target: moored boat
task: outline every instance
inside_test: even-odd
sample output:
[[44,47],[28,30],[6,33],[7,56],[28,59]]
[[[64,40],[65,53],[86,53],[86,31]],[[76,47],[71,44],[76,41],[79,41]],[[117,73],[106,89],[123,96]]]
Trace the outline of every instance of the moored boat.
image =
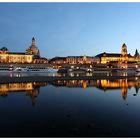
[[117,70],[116,71],[116,72],[123,73],[137,73],[138,72],[137,69],[119,69]]
[[1,72],[4,73],[11,73],[13,70],[14,69],[12,65],[8,66],[4,66],[0,67],[0,74]]
[[16,67],[13,71],[13,72],[17,72],[22,73],[22,72],[33,73],[54,73],[58,71],[58,69],[55,69],[47,67]]
[[140,72],[140,68],[138,68],[137,67],[136,72]]

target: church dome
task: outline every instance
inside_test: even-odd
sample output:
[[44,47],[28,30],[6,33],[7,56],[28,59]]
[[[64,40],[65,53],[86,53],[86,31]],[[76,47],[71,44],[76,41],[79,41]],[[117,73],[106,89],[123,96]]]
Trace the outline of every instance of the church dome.
[[3,51],[7,51],[9,50],[5,47],[2,47],[0,50]]
[[36,45],[35,38],[33,36],[31,46],[30,45],[29,49],[26,50],[26,52],[31,54],[40,56],[40,52]]

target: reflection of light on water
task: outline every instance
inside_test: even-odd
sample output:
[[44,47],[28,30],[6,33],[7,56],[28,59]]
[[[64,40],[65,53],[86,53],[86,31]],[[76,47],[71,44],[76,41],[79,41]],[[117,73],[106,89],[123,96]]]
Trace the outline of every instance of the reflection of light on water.
[[100,83],[100,80],[97,80],[97,85],[101,84]]
[[10,78],[13,77],[12,73],[10,73],[9,76]]
[[127,76],[127,73],[124,73],[123,76]]
[[135,77],[135,80],[138,80],[138,77]]
[[72,81],[73,85],[75,82],[73,79]]
[[86,73],[86,76],[92,76],[92,73]]
[[127,72],[122,72],[124,73],[120,73],[120,76],[128,76]]
[[63,76],[66,76],[66,74],[63,74]]
[[[137,95],[140,85],[138,79],[139,81],[139,77],[134,77],[133,80],[128,80],[125,78],[114,80],[102,79],[104,80],[90,80],[92,81],[86,80],[59,80],[55,82],[51,83],[50,81],[50,85],[51,84],[59,86],[82,87],[85,89],[89,87],[98,87],[100,89],[104,89],[104,91],[106,91],[112,89],[121,89],[122,96],[125,101],[127,101],[127,96],[128,88],[131,87],[135,87],[136,91],[137,92],[132,95],[136,96]],[[46,86],[47,85],[43,83],[45,82],[31,82],[29,83],[20,83],[4,84],[0,84],[0,88],[1,94],[4,94],[5,92],[6,91],[10,93],[12,91],[20,91],[24,90],[26,91],[30,91],[30,95],[34,96],[36,95],[36,91],[33,90],[35,89],[42,86]],[[22,74],[13,73],[16,74],[14,75],[21,76]],[[12,72],[11,74],[13,74]],[[10,73],[9,74],[10,76]]]
[[73,77],[75,75],[72,73],[70,73],[70,76]]
[[86,89],[87,88],[87,84],[86,81],[83,81],[83,88]]
[[17,72],[16,77],[21,77],[20,73],[18,73]]

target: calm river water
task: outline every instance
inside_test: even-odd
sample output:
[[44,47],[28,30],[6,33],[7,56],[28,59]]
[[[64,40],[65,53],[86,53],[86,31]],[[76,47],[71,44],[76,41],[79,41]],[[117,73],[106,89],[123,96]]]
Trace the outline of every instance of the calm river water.
[[61,81],[57,81],[49,83],[14,83],[0,84],[0,137],[131,137],[140,136],[140,93],[139,95],[140,79],[136,77],[130,79],[108,80],[81,80]]

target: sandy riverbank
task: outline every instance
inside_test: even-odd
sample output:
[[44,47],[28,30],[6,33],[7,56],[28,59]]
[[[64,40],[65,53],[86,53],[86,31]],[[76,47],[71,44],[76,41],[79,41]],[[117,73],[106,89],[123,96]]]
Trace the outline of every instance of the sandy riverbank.
[[118,79],[131,78],[136,77],[140,77],[140,76],[130,75],[128,76],[88,76],[72,77],[67,76],[65,77],[60,77],[44,76],[37,76],[21,77],[0,77],[1,79],[0,78],[0,83],[19,83],[34,82],[48,82],[62,80],[94,80],[109,79],[115,79],[113,80]]

